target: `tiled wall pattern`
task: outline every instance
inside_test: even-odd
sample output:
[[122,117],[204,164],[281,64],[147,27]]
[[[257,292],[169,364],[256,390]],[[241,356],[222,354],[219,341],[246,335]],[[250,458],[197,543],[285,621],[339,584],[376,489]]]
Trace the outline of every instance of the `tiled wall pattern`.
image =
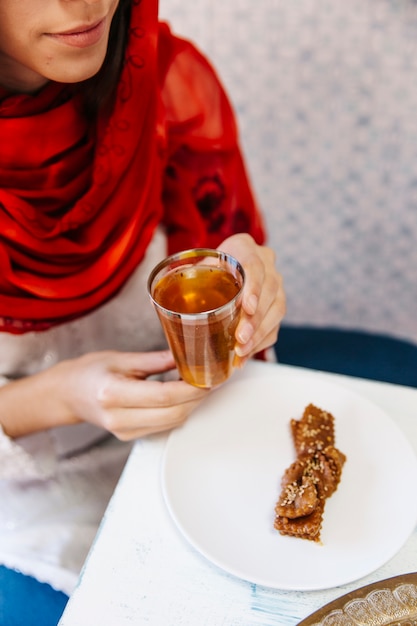
[[161,0],[160,16],[169,20],[177,32],[192,38],[212,58],[227,88],[238,113],[243,145],[256,192],[266,216],[271,244],[277,253],[288,296],[288,322],[371,330],[417,341],[417,0],[223,0]]

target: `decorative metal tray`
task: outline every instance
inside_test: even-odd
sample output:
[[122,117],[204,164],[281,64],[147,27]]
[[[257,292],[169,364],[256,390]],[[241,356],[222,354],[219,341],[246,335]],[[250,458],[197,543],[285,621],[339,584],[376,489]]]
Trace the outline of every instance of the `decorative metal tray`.
[[300,622],[297,626],[417,626],[417,573],[410,573],[377,582],[348,593],[326,605],[307,618]]

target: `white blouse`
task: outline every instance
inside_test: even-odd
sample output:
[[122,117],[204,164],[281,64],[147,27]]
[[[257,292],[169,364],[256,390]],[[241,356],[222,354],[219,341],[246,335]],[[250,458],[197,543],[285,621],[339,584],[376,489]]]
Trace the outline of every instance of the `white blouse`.
[[[70,594],[74,586],[103,514],[131,448],[131,444],[119,442],[105,431],[88,424],[56,428],[14,440],[10,439],[0,430],[0,563],[19,570]],[[147,351],[166,347],[159,321],[147,295],[146,284],[150,269],[166,255],[166,238],[159,230],[148,248],[144,261],[116,297],[99,309],[84,317],[42,332],[19,335],[0,333],[0,384],[7,384],[7,380],[32,374],[45,369],[63,359],[75,357],[87,352],[109,349],[124,351]]]

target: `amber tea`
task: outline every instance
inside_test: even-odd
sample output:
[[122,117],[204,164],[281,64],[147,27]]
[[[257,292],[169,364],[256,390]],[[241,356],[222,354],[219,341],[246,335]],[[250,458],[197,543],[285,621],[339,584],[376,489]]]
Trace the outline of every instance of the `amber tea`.
[[191,384],[201,387],[214,387],[225,381],[230,375],[233,369],[235,358],[235,332],[239,320],[241,301],[241,293],[244,279],[243,270],[237,261],[225,253],[205,249],[194,251],[188,251],[174,255],[157,266],[150,276],[148,286],[150,295],[158,314],[168,342],[176,360],[177,366],[182,378]]
[[224,269],[202,265],[177,269],[161,278],[154,287],[153,298],[161,306],[174,312],[189,314],[205,312],[219,308],[233,299],[239,291],[241,286],[235,277]]

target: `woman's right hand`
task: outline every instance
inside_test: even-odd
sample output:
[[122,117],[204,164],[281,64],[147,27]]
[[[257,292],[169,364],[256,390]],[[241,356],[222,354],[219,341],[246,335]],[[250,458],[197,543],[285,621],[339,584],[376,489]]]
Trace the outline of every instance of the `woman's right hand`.
[[180,380],[162,382],[148,377],[172,370],[175,366],[171,353],[167,351],[140,353],[127,353],[111,351],[103,351],[87,354],[77,358],[61,362],[38,374],[12,382],[0,389],[0,422],[8,436],[15,437],[51,427],[82,422],[89,422],[107,430],[121,440],[130,440],[177,427],[185,421],[192,411],[209,394],[207,390],[195,388]]

